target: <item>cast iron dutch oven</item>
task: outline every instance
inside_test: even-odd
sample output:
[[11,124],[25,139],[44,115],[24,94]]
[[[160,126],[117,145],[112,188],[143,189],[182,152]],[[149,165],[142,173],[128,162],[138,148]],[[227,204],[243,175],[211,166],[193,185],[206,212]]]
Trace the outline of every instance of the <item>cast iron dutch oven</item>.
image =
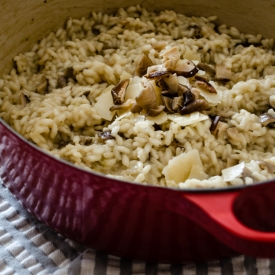
[[[274,180],[247,187],[229,188],[214,190],[185,190],[147,186],[112,179],[99,174],[82,170],[64,161],[55,159],[18,135],[6,124],[0,120],[0,176],[8,188],[27,209],[42,221],[52,228],[70,238],[97,250],[123,257],[151,261],[177,263],[212,260],[236,255],[240,253],[258,257],[275,257],[275,185]],[[118,8],[140,3],[136,1],[116,1],[84,0],[80,1],[44,0],[12,1],[0,0],[1,5],[0,14],[0,72],[11,68],[12,57],[19,52],[26,50],[49,31],[61,26],[68,16],[80,17],[86,15],[92,10],[100,10],[111,12]],[[171,8],[188,15],[218,15],[221,21],[250,33],[261,33],[270,38],[275,27],[275,4],[273,0],[255,1],[204,1],[200,0],[186,1],[159,1],[149,0],[142,3],[146,8],[163,9]]]

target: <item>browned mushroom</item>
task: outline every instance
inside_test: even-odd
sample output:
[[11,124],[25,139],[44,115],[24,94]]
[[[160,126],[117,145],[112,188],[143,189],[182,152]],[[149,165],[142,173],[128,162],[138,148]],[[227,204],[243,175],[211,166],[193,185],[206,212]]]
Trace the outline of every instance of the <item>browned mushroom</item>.
[[61,149],[65,147],[69,144],[74,144],[73,141],[69,140],[70,141],[63,141],[63,140],[59,142],[57,146],[57,149]]
[[30,104],[30,100],[28,96],[23,93],[21,93],[20,97],[21,101],[21,104],[24,108],[29,102]]
[[189,114],[194,112],[199,111],[207,110],[210,106],[208,102],[206,100],[202,99],[198,99],[198,100],[192,102],[186,106],[185,106],[180,110],[180,114],[183,115]]
[[222,64],[218,64],[220,65],[216,65],[216,74],[215,78],[219,81],[226,82],[230,81],[232,76],[231,70],[224,65]]
[[111,131],[109,129],[108,131],[102,132],[97,135],[103,140],[115,139],[115,137],[111,135]]
[[264,126],[272,126],[272,125],[275,121],[275,116],[272,116],[274,115],[267,113],[263,113],[265,114],[261,114],[259,117],[260,121],[263,127]]
[[160,105],[155,108],[151,108],[147,111],[146,116],[149,116],[154,117],[159,115],[165,108],[165,106],[161,105]]
[[162,78],[166,77],[167,76],[171,75],[171,72],[165,71],[155,71],[151,73],[150,73],[147,75],[145,76],[149,79],[158,81],[159,80]]
[[172,108],[172,98],[165,96],[162,95],[161,97],[163,101],[166,108],[166,111],[170,113],[174,113],[174,110]]
[[184,98],[183,94],[182,96],[174,97],[172,100],[172,109],[176,112],[178,112],[183,106]]
[[213,132],[215,131],[219,122],[220,118],[220,116],[215,116],[212,121],[210,128],[210,131]]
[[190,60],[185,59],[183,60],[179,60],[174,69],[173,68],[169,68],[168,71],[170,71],[172,73],[176,73],[176,75],[186,77],[184,78],[189,78],[195,76],[199,70],[194,63]]
[[215,69],[211,66],[205,63],[198,63],[197,66],[200,70],[204,71],[210,75],[210,76],[214,77],[216,74],[216,73]]
[[141,77],[145,75],[147,72],[147,68],[153,65],[153,63],[152,61],[146,54],[142,54],[142,55],[135,70],[134,75]]
[[79,144],[82,145],[88,146],[92,144],[93,140],[93,138],[88,136],[81,136],[79,140]]
[[42,77],[42,81],[44,81],[39,85],[37,86],[36,91],[38,93],[44,95],[47,93],[48,93],[48,89],[49,85],[48,79],[47,79],[44,77]]
[[147,111],[150,109],[155,109],[157,106],[157,99],[156,94],[152,85],[148,80],[146,81],[144,80],[142,84],[144,87],[142,91],[140,93],[135,99],[136,99],[136,103],[141,107]]
[[195,101],[195,97],[193,93],[192,94],[191,90],[187,90],[186,93],[183,94],[184,99],[183,102],[183,106],[186,106]]
[[224,134],[228,127],[228,124],[220,121],[217,124],[216,128],[212,133],[217,139],[221,138]]
[[123,103],[124,102],[126,90],[130,82],[130,79],[125,79],[121,81],[113,88],[112,87],[111,93],[113,98],[113,102],[115,105],[119,105]]
[[55,87],[59,88],[63,88],[67,86],[67,82],[68,82],[67,78],[64,76],[59,76],[57,82],[57,86]]
[[109,108],[111,109],[108,110],[113,111],[118,110],[123,111],[123,110],[125,111],[131,108],[132,108],[132,107],[134,104],[135,103],[134,100],[130,99],[127,100],[127,101],[119,105],[115,105]]
[[195,24],[190,26],[187,28],[193,30],[193,35],[191,35],[195,38],[200,38],[201,36],[201,27]]
[[200,76],[195,76],[196,82],[195,80],[195,85],[198,87],[203,88],[203,89],[208,91],[208,92],[217,94],[217,92],[213,86],[207,81],[208,80]]
[[143,108],[136,103],[134,103],[131,109],[131,112],[134,113],[140,113],[141,112]]
[[260,160],[256,162],[258,163],[260,168],[263,169],[267,169],[268,172],[273,174],[274,172],[275,174],[275,165],[272,164],[268,162],[263,160]]
[[64,75],[67,79],[68,80],[70,78],[74,80],[75,82],[76,80],[76,78],[74,74],[74,70],[73,67],[69,67],[65,70],[65,74]]
[[243,170],[241,177],[243,180],[247,177],[251,178],[253,181],[253,183],[257,182],[259,180],[252,174],[251,170],[246,167],[244,167]]
[[184,94],[188,91],[190,91],[190,88],[189,87],[185,85],[179,84],[178,89],[178,96],[180,96]]
[[179,85],[178,77],[174,74],[172,75],[170,75],[164,78],[164,80],[166,83],[168,87],[170,93],[175,94],[173,93],[177,93]]

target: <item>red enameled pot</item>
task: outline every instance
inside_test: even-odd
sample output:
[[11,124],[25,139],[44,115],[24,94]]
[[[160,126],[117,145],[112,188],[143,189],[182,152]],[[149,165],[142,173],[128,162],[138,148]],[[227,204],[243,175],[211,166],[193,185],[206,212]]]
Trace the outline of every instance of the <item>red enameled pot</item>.
[[[99,174],[85,171],[63,161],[58,160],[45,153],[18,135],[0,119],[0,176],[8,188],[27,209],[47,225],[59,232],[94,249],[118,256],[149,261],[177,263],[212,260],[242,254],[258,257],[275,257],[275,216],[274,212],[275,185],[274,181],[266,182],[246,187],[211,190],[186,190],[162,188],[129,183],[112,179]],[[139,0],[104,2],[99,0],[65,1],[60,0],[46,1],[29,0],[28,2],[17,0],[12,1],[0,0],[2,7],[0,11],[0,73],[11,67],[12,56],[27,49],[38,39],[42,37],[50,30],[61,26],[67,16],[79,17],[87,14],[92,10],[104,10],[110,12],[119,7],[123,7],[139,3]],[[221,21],[250,33],[261,33],[270,38],[275,24],[274,9],[275,2],[267,0],[259,1],[217,1],[211,0],[206,2],[201,0],[185,1],[159,1],[157,9],[176,8],[178,12],[196,15],[219,15]],[[153,0],[149,0],[142,3],[147,8],[157,7]]]

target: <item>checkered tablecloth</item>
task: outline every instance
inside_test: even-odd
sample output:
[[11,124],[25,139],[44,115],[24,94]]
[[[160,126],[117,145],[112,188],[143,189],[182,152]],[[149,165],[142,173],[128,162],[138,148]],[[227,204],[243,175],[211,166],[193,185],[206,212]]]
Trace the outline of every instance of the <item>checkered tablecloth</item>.
[[220,261],[196,264],[173,265],[165,264],[155,264],[138,261],[132,261],[101,253],[70,240],[55,232],[28,213],[3,184],[0,179],[0,275],[6,275],[17,274],[22,275],[37,274],[41,275],[52,274],[59,275],[63,274],[82,275],[86,274],[103,275],[107,274],[112,275],[131,275],[129,274],[164,275],[168,274],[175,275],[216,275],[220,274],[225,275],[275,275],[275,260],[265,259],[257,259],[245,256],[239,256],[231,259],[227,259]]

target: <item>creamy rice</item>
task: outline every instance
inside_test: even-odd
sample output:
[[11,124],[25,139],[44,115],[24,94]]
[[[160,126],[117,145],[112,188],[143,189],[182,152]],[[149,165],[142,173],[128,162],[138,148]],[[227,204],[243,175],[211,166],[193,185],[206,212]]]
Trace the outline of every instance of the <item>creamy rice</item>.
[[[150,12],[139,6],[119,9],[114,16],[93,12],[90,18],[73,19],[68,17],[65,29],[58,29],[34,45],[32,50],[14,57],[15,66],[8,75],[4,75],[0,81],[0,116],[25,138],[57,157],[71,162],[80,167],[100,172],[115,178],[154,185],[185,188],[216,187],[250,184],[275,177],[275,130],[272,119],[275,114],[275,60],[273,39],[263,39],[261,35],[243,34],[233,27],[215,25],[216,17],[187,17],[172,11]],[[209,107],[188,114],[170,113],[167,109],[154,116],[148,115],[148,109],[135,113],[129,108],[123,111],[109,110],[114,104],[111,91],[121,80],[130,79],[126,94],[132,108],[135,98],[145,86],[146,77],[133,76],[143,53],[153,62],[148,70],[165,70],[165,62],[173,62],[172,58],[168,56],[171,51],[179,54],[180,60],[191,60],[195,67],[199,69],[194,77],[177,76],[179,83],[195,92],[197,98],[207,102]],[[154,87],[159,105],[164,106],[161,95],[163,91],[155,81],[149,80]],[[199,85],[200,77],[207,80],[207,85],[213,88],[216,93],[211,93],[206,89]],[[226,79],[217,79],[219,66],[230,76]],[[201,64],[212,66],[216,74],[211,76],[207,70],[202,69]],[[264,112],[270,118],[271,123],[262,122]],[[212,123],[219,115],[219,122]]]

